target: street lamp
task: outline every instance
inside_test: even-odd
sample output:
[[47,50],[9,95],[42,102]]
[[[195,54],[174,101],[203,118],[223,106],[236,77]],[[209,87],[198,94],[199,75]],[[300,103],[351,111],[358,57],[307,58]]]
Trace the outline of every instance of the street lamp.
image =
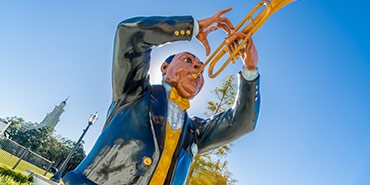
[[55,182],[59,183],[62,175],[65,170],[67,164],[71,158],[78,146],[88,129],[98,118],[97,111],[96,113],[91,115],[88,121],[88,126],[84,129],[82,134],[77,142],[74,147],[68,155],[66,159],[65,159],[57,173],[56,173],[49,179]]

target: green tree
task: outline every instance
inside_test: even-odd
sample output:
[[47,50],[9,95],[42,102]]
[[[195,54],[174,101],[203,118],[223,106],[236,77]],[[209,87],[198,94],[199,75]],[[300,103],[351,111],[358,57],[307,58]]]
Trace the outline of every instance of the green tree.
[[[21,145],[42,156],[50,160],[55,162],[54,166],[58,167],[66,158],[76,143],[69,139],[61,137],[57,137],[53,135],[53,128],[49,127],[45,127],[34,129],[28,130],[23,132],[19,130],[23,124],[31,124],[36,125],[36,123],[25,122],[22,118],[17,117],[5,118],[11,124],[5,132],[7,137]],[[65,172],[73,169],[77,167],[78,165],[86,156],[82,143],[80,143],[74,154],[69,162]]]
[[[66,168],[65,173],[76,168],[82,160],[86,157],[85,152],[83,146],[83,141],[80,143],[79,143],[77,147],[75,152],[69,162],[67,167]],[[76,142],[72,141],[72,142],[73,145],[68,146],[71,151],[74,146],[75,146]],[[69,141],[71,141],[70,139]]]
[[43,155],[46,149],[47,151],[50,147],[50,141],[52,136],[50,133],[51,130],[52,132],[52,128],[44,127],[41,128],[28,130],[24,132],[18,131],[14,136],[13,134],[10,138],[14,141],[23,146],[30,149],[31,150],[38,153],[38,154]]
[[[228,161],[224,159],[227,154],[230,150],[230,144],[220,147],[210,152],[198,155],[195,156],[188,175],[186,185],[219,185],[234,184],[238,181],[232,178],[231,173],[227,168]],[[211,117],[216,114],[220,113],[226,110],[232,106],[235,100],[236,90],[235,79],[234,75],[228,75],[222,82],[221,87],[216,87],[212,92],[216,97],[216,101],[207,101],[207,108],[205,114],[206,116]]]
[[4,131],[4,134],[6,137],[11,139],[12,137],[13,136],[17,134],[20,130],[21,125],[25,124],[26,123],[23,118],[20,118],[15,116],[13,117],[9,117],[5,119],[8,123],[10,123],[9,127]]
[[216,87],[212,92],[216,97],[217,101],[207,101],[207,108],[205,114],[206,116],[210,117],[214,115],[222,112],[229,108],[233,105],[235,99],[236,91],[235,79],[234,75],[228,75],[230,76],[226,76],[222,83],[221,87]]

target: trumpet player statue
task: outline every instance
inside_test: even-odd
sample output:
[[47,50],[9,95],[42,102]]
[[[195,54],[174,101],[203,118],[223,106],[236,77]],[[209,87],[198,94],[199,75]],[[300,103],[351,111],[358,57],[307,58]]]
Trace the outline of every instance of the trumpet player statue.
[[[169,184],[174,185],[184,184],[191,163],[194,156],[211,150],[233,141],[255,129],[260,105],[259,90],[259,75],[257,69],[257,53],[251,38],[245,47],[242,59],[244,66],[238,74],[238,90],[234,106],[228,110],[213,117],[205,119],[189,116],[187,110],[190,106],[189,101],[199,93],[204,83],[204,78],[202,73],[196,77],[193,76],[203,64],[200,59],[190,52],[182,52],[169,56],[162,64],[160,69],[163,75],[162,85],[150,85],[149,80],[149,70],[152,49],[163,44],[179,41],[188,41],[195,37],[204,45],[208,56],[210,49],[207,39],[207,34],[221,28],[231,35],[234,28],[231,22],[223,15],[232,9],[230,8],[218,12],[210,18],[198,20],[191,16],[178,16],[162,17],[158,16],[146,17],[135,17],[122,21],[117,28],[115,38],[113,60],[113,98],[108,113],[106,123],[103,130],[89,154],[79,165],[76,169],[67,173],[63,179],[64,183],[68,185],[124,185],[133,184],[144,185],[148,184],[153,185]],[[243,33],[236,36],[243,37]]]

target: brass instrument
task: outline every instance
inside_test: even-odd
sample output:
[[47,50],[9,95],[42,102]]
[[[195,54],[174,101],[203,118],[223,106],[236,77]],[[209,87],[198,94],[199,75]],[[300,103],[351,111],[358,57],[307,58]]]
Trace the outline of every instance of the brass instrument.
[[[260,1],[235,28],[234,32],[241,32],[237,30],[239,30],[244,24],[248,19],[250,23],[241,31],[248,36],[242,40],[240,39],[230,44],[235,44],[236,49],[232,49],[228,40],[233,34],[229,34],[222,43],[210,56],[201,68],[192,76],[195,78],[203,71],[206,66],[210,63],[209,69],[208,70],[208,74],[210,78],[214,78],[219,75],[230,62],[234,64],[238,57],[242,54],[241,51],[243,47],[248,40],[248,38],[254,34],[262,24],[266,21],[268,17],[275,13],[278,10],[295,0],[270,0],[272,1],[264,0]],[[230,53],[230,55],[223,65],[221,66],[219,70],[214,73],[213,72],[214,67],[219,60],[219,59],[223,57],[226,52]],[[261,12],[254,18],[252,17],[258,10]],[[264,10],[260,10],[262,8]]]

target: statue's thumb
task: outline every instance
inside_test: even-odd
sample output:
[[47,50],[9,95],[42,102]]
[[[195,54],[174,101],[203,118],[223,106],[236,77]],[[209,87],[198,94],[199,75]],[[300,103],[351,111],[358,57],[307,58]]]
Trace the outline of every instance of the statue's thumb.
[[204,33],[201,33],[197,35],[197,38],[202,44],[205,48],[206,50],[206,55],[208,56],[210,52],[210,47],[208,41],[205,36]]
[[204,39],[202,42],[206,50],[206,56],[208,56],[210,52],[210,47],[208,41],[209,40]]

